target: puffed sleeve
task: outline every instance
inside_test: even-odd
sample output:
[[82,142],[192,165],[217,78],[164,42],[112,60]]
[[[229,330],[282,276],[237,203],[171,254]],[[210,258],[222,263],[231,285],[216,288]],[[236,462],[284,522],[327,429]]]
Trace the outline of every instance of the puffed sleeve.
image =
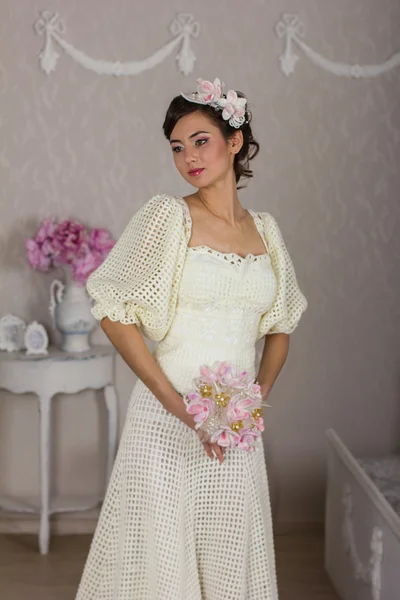
[[282,333],[290,334],[294,331],[298,324],[301,316],[308,306],[308,302],[298,286],[295,270],[278,225],[275,219],[268,213],[261,213],[264,227],[264,232],[269,251],[272,266],[277,279],[277,289],[275,298],[269,310],[260,318],[257,340],[267,334]]
[[86,288],[93,301],[92,313],[98,321],[106,316],[113,321],[119,321],[124,324],[137,324],[149,339],[159,341],[164,337],[170,326],[174,315],[180,280],[186,253],[186,242],[183,206],[173,197],[165,195],[158,195],[149,200],[133,216],[120,237],[104,261],[88,278]]

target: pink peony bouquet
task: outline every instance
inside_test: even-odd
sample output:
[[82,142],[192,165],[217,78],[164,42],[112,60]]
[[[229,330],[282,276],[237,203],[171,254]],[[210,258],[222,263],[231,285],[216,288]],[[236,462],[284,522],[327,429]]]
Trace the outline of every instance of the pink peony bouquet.
[[211,368],[205,365],[200,367],[200,377],[194,379],[194,390],[184,395],[184,400],[187,412],[194,415],[195,429],[201,429],[207,433],[207,441],[228,448],[236,447],[251,452],[257,449],[255,445],[264,429],[262,413],[262,406],[269,406],[262,402],[260,387],[249,375],[247,371],[237,373],[233,365],[226,361],[222,362],[216,361]]
[[89,276],[103,261],[115,243],[106,229],[94,228],[90,231],[79,222],[67,219],[57,224],[54,217],[43,220],[34,238],[25,239],[25,247],[28,261],[33,269],[46,272],[52,267],[68,266],[71,270],[72,279],[79,285],[84,286]]

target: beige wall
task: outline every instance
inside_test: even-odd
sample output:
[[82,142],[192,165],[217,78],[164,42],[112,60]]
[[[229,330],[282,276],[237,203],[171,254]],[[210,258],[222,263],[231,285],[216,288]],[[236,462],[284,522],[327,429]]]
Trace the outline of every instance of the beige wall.
[[[193,46],[197,59],[195,73],[187,79],[177,71],[174,55],[154,69],[136,77],[114,78],[84,70],[62,53],[56,71],[48,77],[39,69],[37,55],[44,41],[33,32],[37,4],[26,0],[15,2],[0,0],[1,30],[0,80],[1,126],[0,314],[12,312],[28,320],[38,319],[49,327],[48,284],[60,273],[36,274],[27,266],[23,243],[44,216],[75,217],[92,226],[107,226],[118,237],[132,215],[153,193],[187,193],[188,187],[174,171],[171,156],[161,131],[164,112],[171,97],[181,90],[192,90],[196,77],[219,78],[246,93],[254,114],[254,131],[262,150],[254,164],[255,178],[241,195],[244,206],[271,212],[279,221],[309,307],[291,341],[290,355],[272,393],[266,446],[270,460],[270,477],[280,521],[322,519],[325,477],[324,429],[332,425],[355,452],[374,453],[400,446],[399,362],[399,332],[400,100],[400,68],[373,80],[343,80],[315,67],[302,54],[294,75],[287,78],[280,73],[278,60],[283,44],[272,30],[283,11],[299,14],[306,27],[306,42],[332,59],[363,64],[382,61],[400,47],[400,6],[397,0],[271,1],[163,2],[48,0],[42,7],[59,12],[67,24],[66,39],[92,56],[124,60],[147,56],[169,39],[168,26],[177,12],[192,12],[203,28]],[[98,491],[102,480],[98,469],[105,433],[104,410],[91,391],[70,398],[58,397],[54,412],[54,491],[81,493]],[[0,493],[33,494],[38,492],[38,417],[36,405],[29,396],[15,397],[0,391]],[[122,425],[135,377],[121,360],[117,360],[117,381]],[[100,329],[93,339],[106,341]]]

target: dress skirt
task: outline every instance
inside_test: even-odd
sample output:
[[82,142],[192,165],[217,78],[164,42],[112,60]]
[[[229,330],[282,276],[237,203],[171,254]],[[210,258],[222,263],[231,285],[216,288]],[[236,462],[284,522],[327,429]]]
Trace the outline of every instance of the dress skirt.
[[139,379],[134,387],[114,467],[77,595],[76,600],[278,600],[269,491],[263,445],[261,439],[256,451],[249,453],[236,448],[226,450],[223,463],[207,455],[195,431],[167,411],[144,384]]

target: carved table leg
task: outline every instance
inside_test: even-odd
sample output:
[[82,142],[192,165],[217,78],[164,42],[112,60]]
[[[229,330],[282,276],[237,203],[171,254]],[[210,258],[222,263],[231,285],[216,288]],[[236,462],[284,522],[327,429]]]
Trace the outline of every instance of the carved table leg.
[[49,522],[50,518],[50,451],[51,438],[50,431],[51,407],[51,396],[40,395],[39,399],[40,419],[40,477],[41,495],[40,518],[39,549],[41,554],[47,554],[49,547],[50,526]]

